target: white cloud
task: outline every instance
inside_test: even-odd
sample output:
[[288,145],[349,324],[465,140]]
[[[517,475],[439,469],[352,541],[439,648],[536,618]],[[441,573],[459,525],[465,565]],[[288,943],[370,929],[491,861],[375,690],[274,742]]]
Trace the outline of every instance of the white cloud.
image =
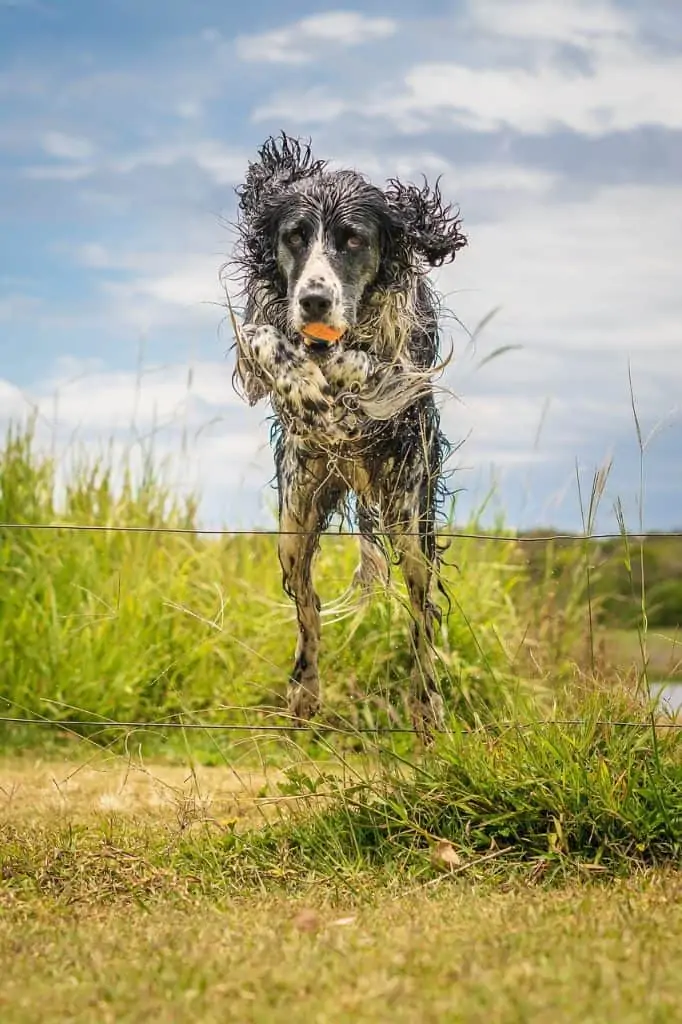
[[[591,196],[561,202],[541,200],[534,204],[508,205],[497,221],[466,225],[471,240],[454,265],[437,275],[445,291],[457,289],[459,306],[470,304],[469,320],[475,320],[493,306],[502,305],[504,310],[489,328],[493,335],[504,325],[505,334],[544,350],[553,345],[578,352],[589,362],[593,354],[621,356],[668,351],[668,358],[682,358],[682,301],[678,269],[682,261],[682,187],[617,186],[601,189]],[[445,194],[457,193],[457,177],[455,173],[444,185]]]
[[145,332],[171,325],[178,326],[181,318],[190,336],[220,321],[224,314],[224,290],[219,278],[220,256],[206,256],[194,253],[152,252],[115,252],[98,243],[90,243],[76,250],[76,257],[83,265],[103,270],[125,270],[129,272],[124,280],[101,277],[100,285],[110,309],[110,316],[124,329]]
[[469,0],[467,7],[468,19],[473,27],[497,36],[506,38],[550,40],[563,43],[588,44],[603,37],[628,36],[633,34],[633,20],[622,10],[610,3],[597,0],[523,0],[512,5],[506,0]]
[[398,26],[394,20],[387,18],[370,18],[358,12],[346,11],[333,11],[303,19],[288,27],[258,35],[238,37],[236,42],[237,54],[243,61],[294,64],[303,64],[313,60],[329,60],[335,46],[349,47],[388,38],[396,32]]
[[435,152],[417,150],[405,155],[379,154],[375,151],[335,152],[332,147],[330,163],[342,167],[351,167],[378,180],[396,177],[406,180],[420,180],[422,175],[433,177],[446,176],[452,188],[459,192],[463,190],[500,193],[506,196],[510,192],[539,196],[550,192],[558,183],[558,175],[546,170],[500,161],[461,166]]
[[205,139],[170,144],[142,149],[111,160],[107,167],[115,172],[126,174],[143,167],[170,167],[183,162],[192,163],[201,169],[218,184],[230,184],[238,182],[243,175],[247,159],[241,151],[230,149],[211,139]]
[[219,259],[195,257],[184,261],[183,265],[165,274],[138,278],[120,287],[129,292],[148,296],[170,307],[188,307],[217,302],[222,296],[218,279],[218,271]]
[[70,135],[57,131],[51,131],[46,134],[42,141],[42,147],[47,154],[56,158],[77,161],[87,160],[94,154],[94,148],[90,141],[84,138]]
[[389,37],[397,31],[397,23],[391,18],[369,18],[360,13],[354,12],[336,11],[309,17],[300,21],[298,27],[303,35],[311,39],[352,46]]
[[415,65],[405,78],[406,90],[395,98],[369,104],[373,116],[387,116],[415,131],[415,119],[447,110],[453,122],[473,131],[492,131],[507,127],[525,133],[546,133],[561,125],[587,135],[597,136],[616,131],[626,131],[648,124],[682,129],[682,109],[674,98],[682,83],[682,60],[649,55],[630,45],[614,45],[596,57],[593,73],[585,74],[559,68],[550,59],[537,69],[510,68],[506,69],[472,68],[452,63]]
[[[453,439],[471,434],[459,459],[467,468],[489,463],[510,467],[544,460],[554,473],[561,466],[571,489],[574,458],[588,454],[593,465],[624,443],[632,455],[629,472],[635,474],[636,438],[630,401],[629,366],[644,434],[668,418],[678,432],[682,426],[678,381],[682,380],[682,302],[677,269],[682,261],[682,189],[623,186],[602,189],[592,196],[563,202],[546,200],[506,206],[498,221],[466,224],[471,242],[454,263],[435,274],[449,305],[471,330],[493,307],[503,307],[483,331],[472,355],[465,335],[446,320],[445,342],[453,333],[457,357],[445,380],[462,401],[444,405],[445,432]],[[650,484],[661,485],[671,468],[656,458],[656,445],[648,457]],[[505,344],[522,345],[474,373],[475,363]],[[457,188],[455,172],[443,185],[446,194]],[[546,413],[539,448],[535,447],[536,432]]]
[[18,293],[14,294],[7,294],[0,297],[0,323],[11,323],[15,320],[33,314],[41,305],[41,300],[31,295]]
[[87,243],[77,248],[76,253],[80,264],[86,267],[97,269],[103,269],[112,267],[111,256],[106,247],[98,243]]
[[558,176],[545,170],[500,162],[468,166],[451,172],[458,189],[493,191],[500,193],[519,192],[535,196],[547,193],[558,183]]
[[198,139],[152,146],[119,155],[102,155],[98,160],[92,159],[86,162],[80,157],[73,159],[78,162],[32,165],[24,168],[23,175],[33,180],[78,181],[100,174],[126,175],[143,168],[170,168],[182,163],[192,164],[201,170],[218,185],[236,184],[242,177],[247,159],[240,151],[227,148],[213,139]]
[[314,87],[298,94],[280,90],[266,102],[258,104],[251,113],[251,120],[255,123],[266,121],[273,123],[279,120],[291,124],[320,124],[334,121],[355,109],[352,101],[332,95],[327,88]]
[[87,434],[97,431],[104,437],[133,426],[140,430],[148,430],[156,424],[186,423],[197,430],[212,417],[218,416],[238,401],[231,385],[231,368],[228,363],[198,362],[192,366],[183,364],[147,368],[139,375],[133,371],[110,371],[68,360],[58,366],[56,374],[35,386],[31,392],[34,402],[43,406],[57,398],[57,417],[55,426],[71,431],[78,429]]
[[237,151],[227,149],[219,144],[209,140],[191,148],[191,157],[197,165],[201,169],[219,185],[234,184],[240,182],[244,174],[246,163],[246,159],[243,154]]
[[144,468],[144,453],[152,450],[157,465],[163,465],[167,484],[182,493],[197,489],[204,497],[204,526],[216,526],[227,520],[233,525],[241,520],[251,525],[269,503],[267,483],[272,474],[272,460],[263,410],[250,410],[234,393],[231,383],[231,364],[205,361],[148,368],[142,373],[108,371],[94,362],[62,359],[51,376],[22,391],[0,377],[0,432],[5,430],[9,422],[19,423],[36,414],[36,448],[55,455],[59,466],[61,483],[68,475],[70,463],[102,457],[115,469],[114,482],[120,484],[123,467],[128,466],[138,480]]
[[73,182],[85,179],[91,176],[95,169],[94,164],[48,164],[28,166],[24,170],[25,177],[33,180]]
[[203,113],[203,109],[201,104],[195,101],[189,100],[181,100],[176,107],[176,112],[179,117],[186,119],[195,119],[201,117]]
[[452,123],[470,131],[487,132],[508,128],[525,133],[548,133],[562,126],[592,137],[652,124],[672,129],[682,129],[682,106],[674,99],[682,85],[682,59],[650,55],[628,45],[614,46],[595,61],[594,71],[588,74],[562,68],[548,59],[539,68],[482,68],[453,63],[423,63],[414,65],[405,76],[402,89],[384,90],[384,97],[339,98],[325,90],[310,90],[300,94],[284,93],[256,107],[251,117],[255,122],[286,118],[298,123],[327,123],[346,115],[370,119],[387,119],[399,130],[412,135],[443,127],[442,117],[445,113]]
[[[223,349],[232,342],[217,330],[225,321],[225,284],[221,278],[221,268],[232,246],[233,235],[213,217],[195,219],[179,218],[165,237],[151,237],[147,246],[141,239],[116,246],[107,243],[105,238],[95,238],[76,246],[63,245],[59,251],[74,264],[98,272],[91,285],[96,288],[95,313],[98,321],[105,325],[110,336],[126,338],[136,335],[171,331],[193,346],[207,344],[211,351]],[[215,244],[206,243],[209,237]]]
[[[297,94],[280,91],[253,111],[253,121],[288,118],[297,124],[323,124],[345,116],[385,120],[404,133],[418,133],[453,123],[474,132],[491,132],[506,128],[525,133],[548,133],[561,126],[592,137],[652,124],[672,129],[682,129],[682,107],[676,98],[682,88],[682,58],[649,48],[638,40],[632,17],[612,5],[581,0],[523,0],[512,5],[506,0],[474,0],[453,20],[452,30],[460,39],[468,33],[479,46],[486,34],[505,46],[504,59],[495,66],[465,56],[459,61],[418,61],[408,68],[401,83],[370,84],[365,92],[338,96],[326,89],[314,88]],[[588,57],[589,70],[579,70],[558,59],[555,44],[576,43]]]
[[27,409],[27,405],[26,398],[19,388],[11,382],[0,378],[0,405],[1,415],[3,419],[8,420],[18,416]]

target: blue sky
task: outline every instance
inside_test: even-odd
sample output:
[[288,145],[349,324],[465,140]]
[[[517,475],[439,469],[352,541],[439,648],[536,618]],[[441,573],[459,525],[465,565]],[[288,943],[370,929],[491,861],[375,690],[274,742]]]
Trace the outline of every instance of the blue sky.
[[[456,353],[445,380],[457,397],[444,401],[447,434],[465,442],[453,460],[463,516],[495,483],[495,502],[514,525],[579,526],[576,462],[587,490],[594,469],[614,458],[600,525],[613,527],[612,503],[619,497],[636,527],[639,455],[630,399],[628,367],[645,437],[645,527],[682,527],[682,105],[682,9],[676,1],[468,0],[429,3],[427,15],[416,15],[414,4],[367,2],[357,8],[307,2],[229,6],[210,0],[109,0],[105,5],[65,0],[0,0],[0,424],[39,411],[39,443],[94,453],[112,437],[118,453],[150,434],[178,486],[201,486],[206,525],[269,523],[271,466],[266,408],[247,409],[232,393],[217,270],[232,247],[233,190],[259,143],[278,129],[312,137],[317,155],[363,170],[375,179],[442,175],[444,193],[460,205],[471,246],[436,278],[449,307],[470,330],[492,309],[499,310],[473,345],[453,318],[443,332]],[[478,367],[499,346],[515,346],[505,356]]]

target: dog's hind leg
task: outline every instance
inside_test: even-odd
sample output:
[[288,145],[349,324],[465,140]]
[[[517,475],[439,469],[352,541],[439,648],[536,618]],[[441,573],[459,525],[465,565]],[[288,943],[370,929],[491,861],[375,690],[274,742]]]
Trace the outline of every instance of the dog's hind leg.
[[364,596],[368,596],[376,583],[385,588],[389,582],[389,568],[386,556],[374,533],[373,526],[373,520],[365,506],[359,503],[358,512],[358,524],[360,532],[360,560],[353,577],[353,586],[359,589]]
[[314,559],[319,547],[320,534],[343,496],[342,486],[329,478],[325,462],[309,459],[301,461],[294,448],[284,443],[278,461],[278,470],[280,501],[280,533],[278,549],[285,592],[295,601],[298,630],[294,667],[290,676],[288,692],[288,709],[294,719],[309,720],[318,712],[320,701],[320,687],[318,663],[321,630],[320,601],[314,587],[312,573]]
[[435,626],[441,619],[440,610],[432,599],[433,565],[424,550],[419,536],[420,516],[416,515],[403,521],[392,531],[392,540],[407,588],[413,617],[412,635],[413,653],[413,664],[411,686],[411,701],[413,724],[423,739],[430,740],[432,728],[442,729],[444,722],[444,705],[438,686],[433,647]]
[[435,519],[436,494],[440,469],[439,436],[435,408],[432,415],[427,415],[421,425],[421,438],[391,476],[384,481],[382,511],[407,588],[413,619],[412,635],[413,659],[411,690],[412,717],[415,728],[426,742],[431,741],[433,729],[440,730],[444,725],[444,706],[438,683],[433,646],[435,627],[441,620],[441,613],[432,596],[434,577],[437,567],[437,553]]

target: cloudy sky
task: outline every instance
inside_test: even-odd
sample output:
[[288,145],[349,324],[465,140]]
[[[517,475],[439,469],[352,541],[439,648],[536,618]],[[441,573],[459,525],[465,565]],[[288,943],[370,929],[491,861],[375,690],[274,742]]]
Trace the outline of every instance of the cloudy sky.
[[[453,460],[463,517],[494,486],[496,508],[515,526],[579,526],[576,464],[587,490],[594,469],[614,458],[601,526],[613,527],[612,503],[620,496],[632,527],[637,526],[638,446],[630,399],[629,371],[646,446],[645,527],[682,527],[682,8],[677,0],[432,0],[419,16],[413,3],[368,0],[354,8],[301,0],[230,5],[212,0],[0,0],[0,426],[37,408],[41,443],[95,451],[113,437],[118,450],[150,435],[179,485],[201,484],[205,525],[269,523],[272,499],[267,407],[248,409],[233,394],[217,271],[232,246],[233,190],[262,139],[279,129],[313,138],[316,155],[363,170],[375,179],[442,175],[443,192],[460,206],[471,245],[437,279],[454,317],[443,325],[456,354],[445,381],[456,395],[445,402],[444,420],[451,439],[465,441]],[[495,315],[472,344],[467,333],[494,309]],[[504,345],[509,351],[488,363],[485,358]]]

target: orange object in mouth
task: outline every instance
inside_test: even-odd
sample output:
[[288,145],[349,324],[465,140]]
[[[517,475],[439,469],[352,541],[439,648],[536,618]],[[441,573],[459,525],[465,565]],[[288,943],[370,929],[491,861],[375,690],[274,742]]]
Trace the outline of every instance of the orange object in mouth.
[[320,322],[306,324],[301,330],[306,344],[317,343],[333,344],[339,340],[344,332],[343,331]]

